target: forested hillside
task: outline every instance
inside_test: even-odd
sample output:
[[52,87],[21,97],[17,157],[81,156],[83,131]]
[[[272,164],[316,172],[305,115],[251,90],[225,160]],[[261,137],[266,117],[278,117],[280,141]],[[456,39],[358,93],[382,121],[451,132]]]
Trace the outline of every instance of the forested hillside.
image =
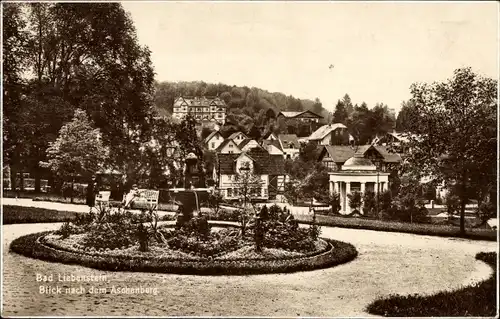
[[271,108],[276,116],[281,111],[295,111],[310,110],[325,117],[325,122],[329,121],[331,117],[330,113],[323,107],[319,99],[312,100],[304,99],[300,99],[277,92],[272,93],[262,89],[227,85],[221,83],[217,84],[207,83],[199,81],[191,82],[156,82],[155,106],[161,114],[171,114],[174,99],[179,96],[219,96],[228,104],[228,122],[238,124],[244,130],[249,131],[254,126],[261,128],[265,131],[269,129],[265,114]]

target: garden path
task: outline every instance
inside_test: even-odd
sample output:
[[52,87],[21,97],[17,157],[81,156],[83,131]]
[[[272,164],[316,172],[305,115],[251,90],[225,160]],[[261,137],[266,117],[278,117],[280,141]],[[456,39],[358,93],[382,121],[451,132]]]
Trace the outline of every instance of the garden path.
[[[22,235],[57,228],[60,223],[49,224],[20,224],[3,226],[3,305],[2,316],[54,316],[58,315],[75,316],[82,315],[103,316],[107,315],[216,316],[368,316],[364,309],[373,299],[393,293],[407,294],[414,293],[433,293],[441,290],[458,288],[462,285],[486,279],[492,270],[485,264],[474,259],[476,253],[482,251],[496,251],[498,243],[374,231],[322,227],[322,236],[349,242],[355,245],[360,255],[350,263],[327,269],[299,273],[244,276],[198,276],[100,271],[75,265],[66,265],[35,260],[7,252],[12,240]],[[39,287],[44,284],[36,281],[36,274],[101,275],[106,275],[109,282],[87,283],[48,283],[53,286],[84,287],[88,293],[90,287],[158,287],[158,295],[150,294],[40,294]]]

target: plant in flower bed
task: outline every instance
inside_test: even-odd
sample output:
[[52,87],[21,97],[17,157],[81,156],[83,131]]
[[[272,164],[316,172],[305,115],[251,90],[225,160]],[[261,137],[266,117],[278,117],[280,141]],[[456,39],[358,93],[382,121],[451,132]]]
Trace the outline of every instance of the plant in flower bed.
[[451,292],[447,291],[429,296],[409,295],[411,296],[391,296],[387,298],[376,300],[367,307],[368,312],[379,315],[401,317],[442,317],[440,316],[453,317],[471,316],[480,317],[493,317],[497,314],[496,303],[497,298],[496,283],[497,272],[496,271],[496,253],[480,253],[476,255],[476,259],[484,261],[494,269],[494,272],[490,278],[482,282]]

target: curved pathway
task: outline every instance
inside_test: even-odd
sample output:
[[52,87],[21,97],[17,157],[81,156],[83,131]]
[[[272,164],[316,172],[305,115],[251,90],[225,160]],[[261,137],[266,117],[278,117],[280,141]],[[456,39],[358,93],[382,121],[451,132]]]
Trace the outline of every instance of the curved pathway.
[[[50,229],[57,229],[60,224],[3,225],[3,305],[2,316],[54,316],[58,315],[75,316],[81,315],[104,316],[122,315],[185,316],[369,316],[364,311],[366,305],[376,298],[393,293],[432,293],[446,289],[452,289],[487,278],[492,271],[488,266],[474,259],[476,253],[482,251],[496,251],[497,242],[472,241],[405,234],[322,227],[322,236],[349,242],[355,245],[359,252],[358,258],[347,264],[324,270],[287,274],[240,276],[193,276],[143,273],[109,272],[96,270],[74,265],[65,265],[26,258],[7,251],[12,240],[22,235]],[[39,287],[44,284],[36,281],[36,274],[49,275],[106,275],[108,282],[80,283],[60,283],[54,282],[49,284],[76,288],[84,286],[86,294],[40,294]],[[157,293],[129,294],[89,294],[90,287],[105,287],[109,289],[112,285],[119,287],[153,287],[158,289]]]

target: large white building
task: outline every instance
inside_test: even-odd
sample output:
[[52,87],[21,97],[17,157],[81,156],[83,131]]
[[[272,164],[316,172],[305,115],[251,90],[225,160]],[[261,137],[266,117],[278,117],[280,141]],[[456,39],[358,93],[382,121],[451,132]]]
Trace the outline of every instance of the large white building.
[[226,120],[226,114],[227,106],[225,102],[218,97],[179,97],[174,101],[173,108],[173,118],[182,119],[188,114],[192,114],[197,121],[213,121],[222,124],[224,124]]

